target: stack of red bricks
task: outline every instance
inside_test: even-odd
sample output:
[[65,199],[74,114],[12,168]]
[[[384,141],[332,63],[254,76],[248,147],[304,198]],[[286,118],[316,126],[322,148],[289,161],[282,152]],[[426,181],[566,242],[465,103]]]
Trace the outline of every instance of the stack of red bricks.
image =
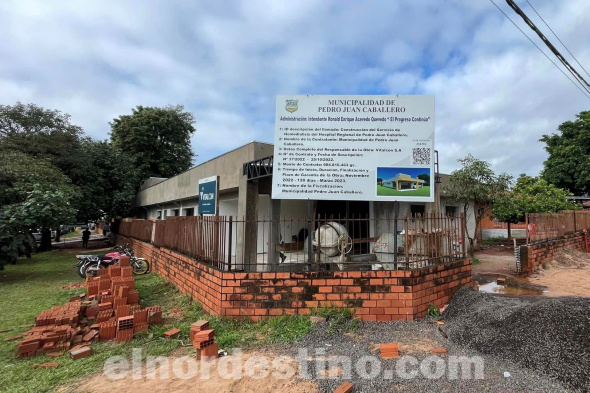
[[24,358],[62,350],[69,349],[70,343],[74,338],[82,335],[88,333],[90,329],[86,326],[80,326],[80,320],[84,310],[82,303],[78,296],[64,306],[57,306],[43,312],[36,317],[35,326],[29,331],[22,334],[23,340],[17,345],[19,358]]
[[[147,332],[150,324],[162,325],[162,311],[160,306],[151,307],[141,310],[138,292],[134,288],[134,282],[128,258],[121,258],[119,266],[111,266],[107,269],[101,270],[98,277],[87,278],[86,283],[87,293],[72,298],[65,305],[53,307],[40,313],[35,320],[35,326],[28,332],[22,334],[23,339],[18,345],[18,356],[22,358],[68,350],[74,359],[91,354],[89,350],[84,348],[94,341],[115,339],[119,342],[131,341],[134,333]],[[72,344],[76,346],[70,350]]]
[[215,331],[209,328],[209,321],[197,321],[191,325],[190,337],[194,347],[197,351],[197,359],[202,359],[206,360],[218,357],[218,346],[215,342]]

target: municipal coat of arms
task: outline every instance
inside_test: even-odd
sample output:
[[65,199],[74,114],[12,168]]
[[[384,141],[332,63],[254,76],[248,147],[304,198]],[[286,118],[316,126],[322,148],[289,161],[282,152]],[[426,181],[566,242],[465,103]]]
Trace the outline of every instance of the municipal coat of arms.
[[286,100],[286,104],[285,108],[287,111],[292,113],[298,110],[298,100]]

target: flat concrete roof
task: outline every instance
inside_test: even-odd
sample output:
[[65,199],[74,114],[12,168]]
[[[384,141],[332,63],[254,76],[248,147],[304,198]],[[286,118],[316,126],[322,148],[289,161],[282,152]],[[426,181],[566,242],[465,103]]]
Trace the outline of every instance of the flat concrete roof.
[[136,197],[137,206],[148,206],[198,197],[198,180],[212,176],[219,176],[219,186],[220,192],[237,189],[239,185],[239,180],[242,175],[243,163],[273,155],[274,151],[274,146],[268,143],[253,141],[198,165],[180,174],[148,187],[139,191]]

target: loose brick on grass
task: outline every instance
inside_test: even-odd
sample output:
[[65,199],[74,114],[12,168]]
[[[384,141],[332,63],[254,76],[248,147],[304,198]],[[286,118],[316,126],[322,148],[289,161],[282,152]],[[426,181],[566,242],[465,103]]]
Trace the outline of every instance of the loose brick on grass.
[[79,349],[71,350],[70,353],[70,358],[74,360],[91,355],[93,350],[89,347],[84,347]]
[[97,330],[92,330],[92,331],[88,333],[84,336],[83,335],[82,341],[89,342],[93,340],[99,333]]
[[179,329],[175,328],[172,329],[167,331],[162,335],[166,338],[171,338],[178,335],[181,331]]

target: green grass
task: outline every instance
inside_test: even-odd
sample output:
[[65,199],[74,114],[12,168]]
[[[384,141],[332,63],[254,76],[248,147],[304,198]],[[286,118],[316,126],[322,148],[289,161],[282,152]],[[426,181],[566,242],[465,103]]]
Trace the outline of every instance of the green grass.
[[377,185],[377,196],[407,196],[422,197],[426,197],[430,196],[430,187],[426,186],[416,190],[398,191],[394,189]]
[[473,257],[472,260],[472,264],[476,266],[482,264],[481,260],[475,257]]
[[81,238],[82,234],[77,231],[73,231],[60,236],[60,239],[66,239],[77,238]]
[[311,310],[311,315],[320,316],[326,318],[329,325],[327,331],[327,335],[340,334],[347,332],[357,332],[359,324],[359,320],[355,318],[353,310],[347,308],[331,307],[324,307]]
[[426,314],[427,318],[432,318],[436,319],[440,317],[440,312],[439,308],[430,303],[429,304],[428,309]]
[[[252,345],[299,341],[313,327],[308,317],[300,316],[284,316],[253,323],[220,318],[206,314],[200,304],[181,294],[171,285],[155,274],[134,277],[143,307],[161,304],[164,314],[164,326],[151,326],[152,340],[144,333],[129,343],[101,342],[92,344],[94,355],[74,361],[65,355],[57,358],[42,356],[25,359],[16,359],[16,341],[4,342],[3,339],[28,330],[20,325],[34,323],[35,316],[45,309],[66,303],[71,296],[83,293],[84,289],[61,289],[64,285],[83,281],[77,275],[75,269],[75,252],[50,252],[35,255],[31,260],[19,259],[16,265],[7,265],[5,271],[0,272],[0,309],[2,313],[0,320],[0,330],[11,329],[10,333],[0,333],[0,385],[3,392],[39,392],[52,391],[90,373],[100,372],[107,358],[118,355],[130,358],[132,348],[141,348],[143,356],[165,356],[183,345],[189,345],[190,324],[200,319],[210,320],[210,327],[216,331],[216,340],[220,349],[245,348]],[[172,327],[180,328],[181,332],[177,340],[164,339],[161,334]],[[45,362],[57,362],[61,365],[54,370],[32,369],[33,365]],[[195,350],[188,346],[181,349],[184,354],[193,355]]]
[[482,244],[489,245],[496,244],[494,243],[505,241],[509,239],[505,237],[491,237],[482,241]]

